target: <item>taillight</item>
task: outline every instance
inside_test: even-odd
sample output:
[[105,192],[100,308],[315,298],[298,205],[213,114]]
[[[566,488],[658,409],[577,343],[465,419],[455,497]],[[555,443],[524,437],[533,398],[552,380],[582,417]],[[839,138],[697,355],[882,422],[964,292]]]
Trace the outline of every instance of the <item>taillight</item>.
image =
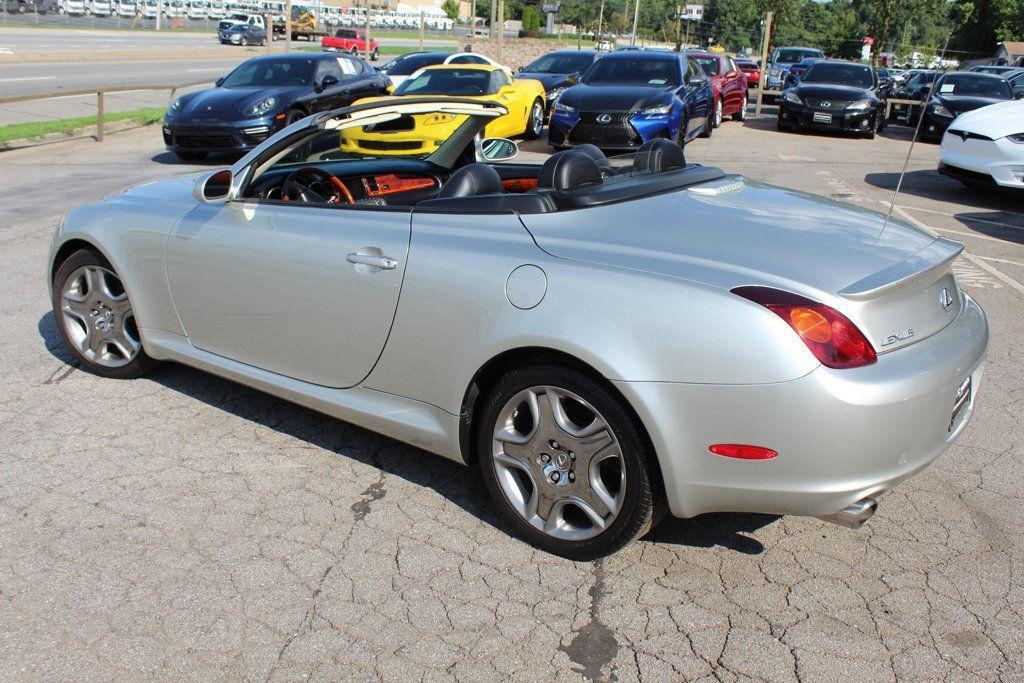
[[789,292],[761,286],[745,286],[730,290],[735,294],[766,307],[785,321],[797,334],[814,356],[825,366],[838,369],[860,367],[877,362],[877,355],[870,343],[855,325],[835,309]]

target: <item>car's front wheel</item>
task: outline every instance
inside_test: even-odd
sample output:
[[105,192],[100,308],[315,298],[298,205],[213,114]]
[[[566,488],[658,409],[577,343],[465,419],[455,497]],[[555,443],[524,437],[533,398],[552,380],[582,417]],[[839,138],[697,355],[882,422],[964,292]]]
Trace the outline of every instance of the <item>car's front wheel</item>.
[[373,61],[377,61],[379,58],[379,50],[378,48],[374,48],[371,53],[370,56],[370,60]]
[[538,364],[509,371],[488,395],[480,414],[477,442],[479,468],[500,514],[529,542],[549,552],[575,560],[590,560],[612,553],[648,532],[664,510],[664,497],[656,459],[636,416],[614,391],[584,372],[556,365]]
[[544,107],[541,99],[537,98],[532,105],[523,136],[526,140],[534,140],[539,138],[543,132],[544,118]]
[[139,328],[130,299],[119,277],[105,260],[90,250],[79,250],[62,263],[54,276],[52,305],[57,325],[66,344],[83,367],[96,374],[106,377],[125,379],[137,377],[151,370],[157,363],[146,354],[142,346]]
[[718,128],[722,124],[724,116],[723,115],[723,105],[721,99],[715,100],[714,113],[714,117],[713,122],[714,128]]

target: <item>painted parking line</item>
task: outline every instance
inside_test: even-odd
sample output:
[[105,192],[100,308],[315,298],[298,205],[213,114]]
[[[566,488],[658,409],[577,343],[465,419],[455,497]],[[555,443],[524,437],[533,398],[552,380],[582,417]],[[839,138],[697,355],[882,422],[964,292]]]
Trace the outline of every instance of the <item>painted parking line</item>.
[[14,82],[33,81],[48,80],[52,80],[56,78],[56,76],[40,76],[36,77],[21,77],[0,79],[0,82]]
[[[972,217],[967,217],[960,214],[956,214],[930,209],[901,205],[897,205],[897,207],[906,210],[929,213],[957,219],[958,220],[965,220],[989,224],[1014,229],[1024,229],[1023,226],[985,219]],[[1024,217],[1024,214],[1009,212],[1010,213]]]

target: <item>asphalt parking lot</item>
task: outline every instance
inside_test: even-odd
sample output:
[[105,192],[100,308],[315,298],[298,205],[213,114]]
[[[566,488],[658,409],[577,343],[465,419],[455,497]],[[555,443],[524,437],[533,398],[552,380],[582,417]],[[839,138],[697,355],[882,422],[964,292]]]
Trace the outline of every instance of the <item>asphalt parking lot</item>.
[[[135,382],[104,381],[70,366],[49,310],[43,272],[47,243],[61,211],[138,182],[194,170],[163,151],[158,126],[113,134],[103,143],[81,140],[0,154],[0,178],[7,189],[0,211],[0,264],[8,293],[0,303],[6,351],[0,359],[0,666],[1,677],[14,679],[215,678],[619,680],[1024,680],[1024,365],[1024,216],[1020,199],[970,191],[935,173],[937,146],[917,145],[896,211],[968,246],[956,269],[961,282],[990,316],[993,343],[973,419],[964,436],[928,470],[882,497],[878,514],[857,532],[803,518],[725,513],[663,523],[650,537],[596,563],[574,563],[541,553],[514,538],[494,513],[475,473],[421,451],[197,371],[170,364]],[[894,129],[874,141],[778,133],[767,120],[725,123],[712,137],[687,146],[688,159],[878,210],[886,210],[907,149],[906,130]]]

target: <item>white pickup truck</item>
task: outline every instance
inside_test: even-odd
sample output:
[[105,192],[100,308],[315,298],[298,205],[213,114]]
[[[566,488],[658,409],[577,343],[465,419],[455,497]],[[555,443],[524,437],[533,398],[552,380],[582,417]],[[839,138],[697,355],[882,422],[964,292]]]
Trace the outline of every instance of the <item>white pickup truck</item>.
[[218,26],[218,30],[223,30],[237,26],[248,25],[257,26],[266,29],[264,17],[262,15],[234,12],[219,22]]

